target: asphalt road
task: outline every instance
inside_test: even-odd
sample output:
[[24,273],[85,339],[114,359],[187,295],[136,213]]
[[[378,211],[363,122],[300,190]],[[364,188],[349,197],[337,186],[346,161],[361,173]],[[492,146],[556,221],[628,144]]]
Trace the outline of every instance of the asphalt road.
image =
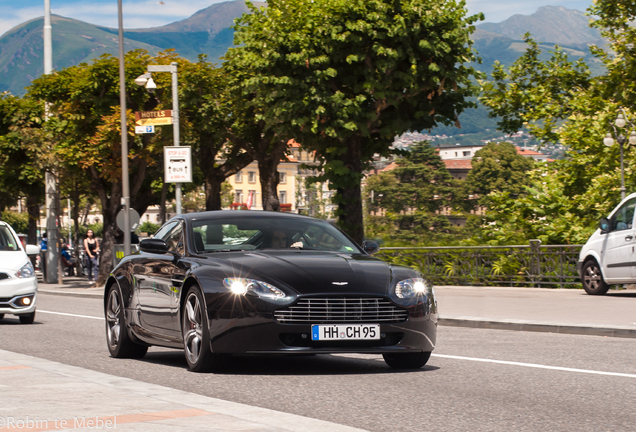
[[330,421],[375,431],[609,431],[636,431],[636,339],[606,338],[601,337],[445,327],[439,327],[437,348],[427,366],[417,371],[397,372],[387,367],[380,356],[323,356],[284,358],[278,357],[239,357],[223,374],[196,374],[188,371],[181,351],[152,348],[143,360],[122,360],[109,357],[105,341],[101,299],[40,295],[35,325],[20,325],[16,317],[8,316],[0,321],[0,348],[76,366],[227,400]]

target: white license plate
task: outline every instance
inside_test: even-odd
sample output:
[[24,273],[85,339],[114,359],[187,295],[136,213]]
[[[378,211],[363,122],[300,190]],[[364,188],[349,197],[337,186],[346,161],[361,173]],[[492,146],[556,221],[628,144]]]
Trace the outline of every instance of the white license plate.
[[380,339],[380,326],[377,324],[338,324],[336,325],[312,325],[312,340],[318,341],[327,340],[375,340]]

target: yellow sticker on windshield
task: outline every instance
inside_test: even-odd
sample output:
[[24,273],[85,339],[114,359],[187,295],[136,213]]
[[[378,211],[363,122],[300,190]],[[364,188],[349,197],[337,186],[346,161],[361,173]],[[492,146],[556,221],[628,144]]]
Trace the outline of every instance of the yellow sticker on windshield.
[[354,249],[348,246],[345,246],[345,249],[348,251],[353,251]]

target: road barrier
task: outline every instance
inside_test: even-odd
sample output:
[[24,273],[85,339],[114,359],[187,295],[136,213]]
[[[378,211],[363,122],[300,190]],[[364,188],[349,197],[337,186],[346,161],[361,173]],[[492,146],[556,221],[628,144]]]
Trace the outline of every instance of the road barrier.
[[576,266],[582,245],[541,245],[540,240],[531,240],[529,245],[493,246],[406,247],[382,247],[376,256],[390,263],[408,266],[416,269],[423,273],[435,285],[508,286],[581,288]]

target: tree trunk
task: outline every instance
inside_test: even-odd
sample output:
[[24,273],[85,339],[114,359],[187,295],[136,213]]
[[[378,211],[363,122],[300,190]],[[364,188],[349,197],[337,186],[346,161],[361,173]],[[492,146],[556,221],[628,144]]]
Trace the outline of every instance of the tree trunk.
[[113,268],[114,254],[114,246],[116,243],[116,235],[118,228],[116,224],[116,217],[118,206],[117,204],[112,204],[109,206],[103,206],[103,211],[102,215],[104,224],[103,237],[102,241],[100,245],[99,271],[96,283],[97,286],[101,286],[105,283]]
[[211,176],[205,179],[204,185],[205,193],[205,207],[206,211],[221,210],[222,208],[221,194],[222,186],[224,179],[220,179],[216,176]]
[[162,226],[166,221],[166,202],[167,196],[168,184],[164,182],[162,185],[161,195],[160,202],[160,213],[159,213],[161,224]]
[[28,244],[37,244],[37,228],[39,223],[40,215],[40,210],[37,198],[35,195],[28,195],[26,203],[27,203],[28,218]]
[[277,192],[277,188],[279,181],[279,177],[277,169],[280,162],[280,157],[276,157],[276,155],[271,154],[264,157],[258,157],[258,164],[261,187],[261,191],[263,210],[270,211],[280,211],[280,203]]
[[349,143],[347,154],[342,156],[342,160],[349,171],[346,175],[348,178],[339,180],[334,201],[339,205],[336,214],[338,217],[340,227],[359,244],[361,245],[364,239],[363,212],[360,182],[363,176],[362,171],[363,165],[362,161],[361,142],[357,139]]

